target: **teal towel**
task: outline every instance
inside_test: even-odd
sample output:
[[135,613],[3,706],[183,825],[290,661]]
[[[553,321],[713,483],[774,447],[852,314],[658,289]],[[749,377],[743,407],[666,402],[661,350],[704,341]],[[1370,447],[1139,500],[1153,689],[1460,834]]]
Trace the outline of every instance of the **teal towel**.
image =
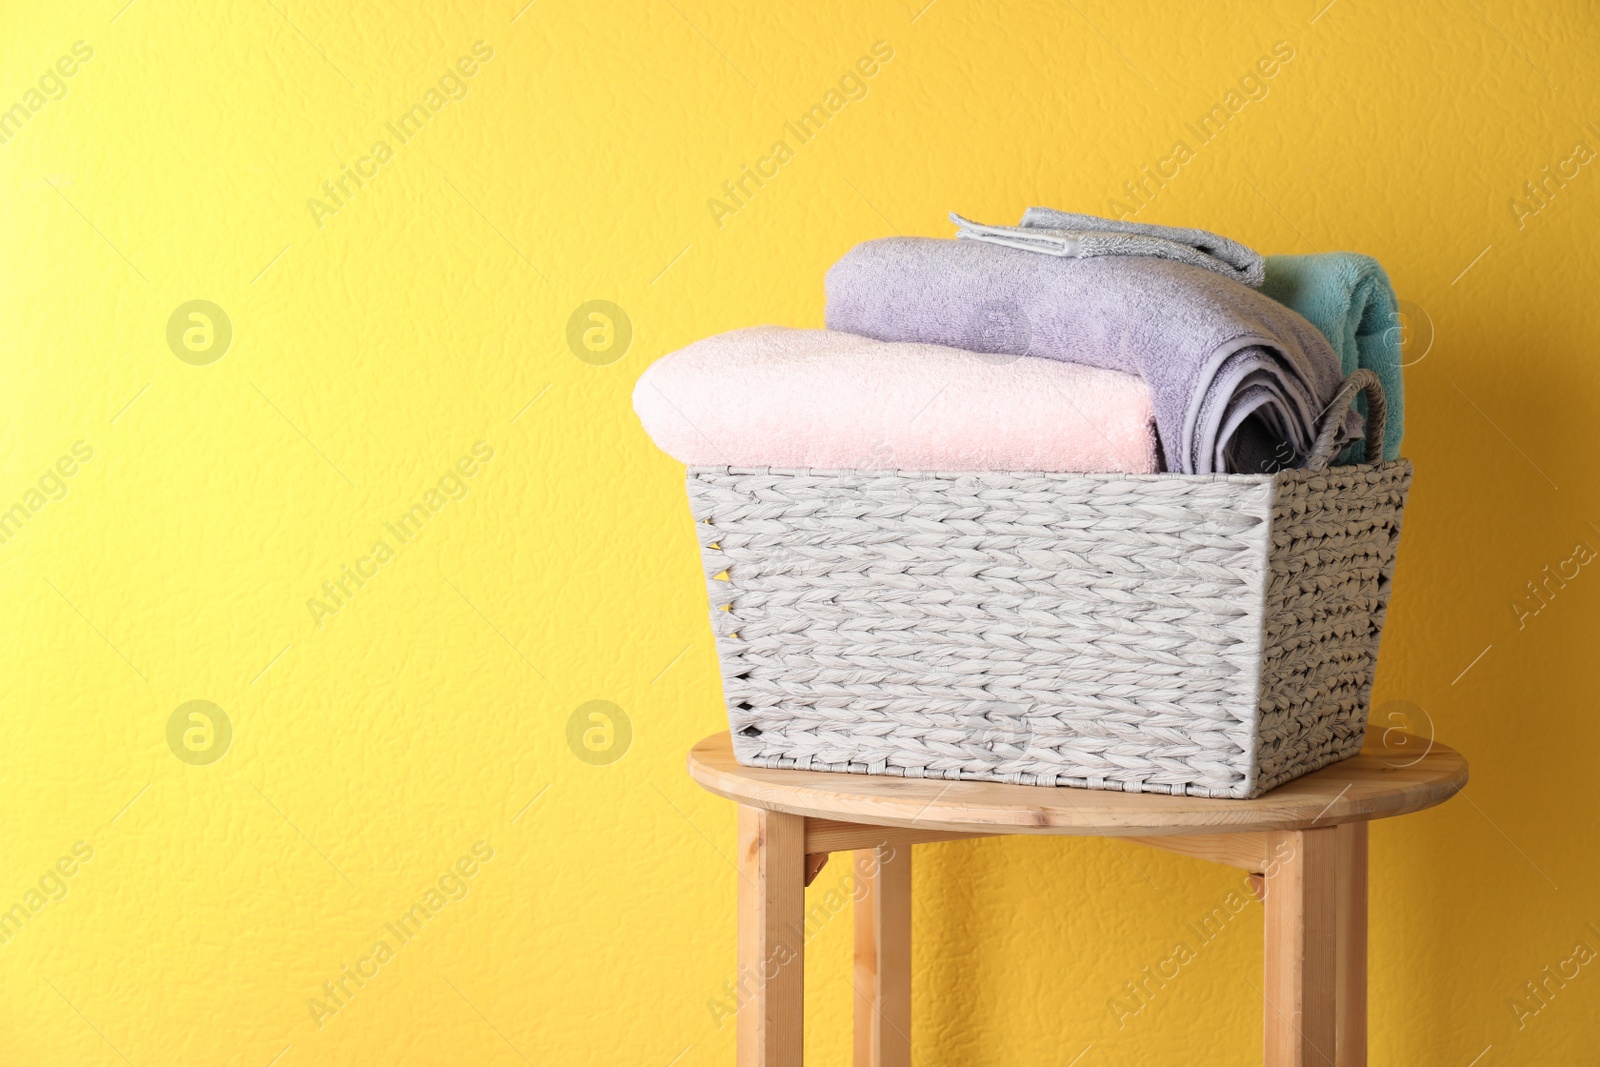
[[[1383,460],[1396,459],[1403,433],[1403,391],[1399,323],[1396,299],[1388,277],[1376,259],[1356,253],[1329,253],[1325,254],[1268,256],[1265,263],[1265,280],[1259,291],[1302,315],[1324,334],[1338,354],[1345,377],[1359,367],[1374,370],[1382,384],[1388,408],[1384,439]],[[1364,442],[1357,441],[1341,455],[1340,462],[1363,462]],[[1365,399],[1358,399],[1357,407],[1365,417]]]

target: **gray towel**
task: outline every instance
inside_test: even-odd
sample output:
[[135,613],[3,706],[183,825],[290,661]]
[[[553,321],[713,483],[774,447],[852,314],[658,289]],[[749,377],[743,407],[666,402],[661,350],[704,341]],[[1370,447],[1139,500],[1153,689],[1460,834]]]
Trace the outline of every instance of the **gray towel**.
[[1167,259],[1211,270],[1257,289],[1264,280],[1264,257],[1242,244],[1204,230],[1117,221],[1039,207],[1028,208],[1019,227],[993,226],[972,222],[953,212],[949,216],[958,227],[958,237],[1034,252],[1066,257],[1145,256]]
[[[1141,375],[1151,392],[1167,469],[1189,473],[1261,473],[1304,463],[1323,410],[1341,384],[1339,359],[1324,336],[1300,316],[1260,293],[1211,271],[1159,258],[1124,256],[1071,258],[1034,254],[979,241],[889,237],[856,246],[828,271],[826,325],[887,341],[932,343],[992,354],[1050,358]],[[1341,427],[1341,441],[1356,438],[1361,422],[1352,411]]]

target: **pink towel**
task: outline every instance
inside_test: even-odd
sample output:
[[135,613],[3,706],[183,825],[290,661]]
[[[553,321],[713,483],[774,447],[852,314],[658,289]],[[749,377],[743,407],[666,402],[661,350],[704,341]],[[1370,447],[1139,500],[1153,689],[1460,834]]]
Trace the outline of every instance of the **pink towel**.
[[632,402],[645,429],[660,448],[685,465],[867,470],[1149,472],[1160,470],[1150,391],[1137,376],[1049,359],[986,355],[930,344],[883,342],[845,332],[767,326],[737,330],[702,340],[656,361],[638,380]]

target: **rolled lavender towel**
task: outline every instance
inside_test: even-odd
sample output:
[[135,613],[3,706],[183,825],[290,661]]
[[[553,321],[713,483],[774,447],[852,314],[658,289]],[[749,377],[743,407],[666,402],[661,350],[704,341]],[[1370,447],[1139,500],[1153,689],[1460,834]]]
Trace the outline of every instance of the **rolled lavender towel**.
[[1018,227],[992,226],[976,223],[951,212],[950,220],[958,225],[957,237],[1058,256],[1085,257],[1113,255],[1158,257],[1207,269],[1252,287],[1261,287],[1264,276],[1264,259],[1260,254],[1235,241],[1204,230],[1119,221],[1037,207],[1027,209]]
[[[1024,213],[1019,227],[982,227],[952,214],[952,220],[972,230],[957,235],[1033,251],[1061,254],[1068,230],[1092,231],[1101,226],[1156,242],[1151,251],[1120,249],[1081,251],[1075,254],[1152,254],[1226,273],[1238,267],[1241,280],[1302,315],[1322,332],[1336,350],[1345,376],[1364,366],[1379,374],[1387,402],[1383,460],[1397,458],[1404,428],[1404,395],[1396,298],[1386,273],[1374,258],[1354,253],[1328,253],[1263,257],[1243,245],[1207,231],[1118,222],[1033,206]],[[1345,450],[1339,462],[1366,462],[1364,441],[1356,440]],[[1365,398],[1356,399],[1356,412],[1366,415]]]
[[658,447],[686,465],[864,470],[1156,472],[1159,466],[1149,389],[1135,376],[1050,360],[993,357],[932,345],[878,342],[855,334],[768,326],[737,330],[697,342],[655,361],[638,380],[632,400],[640,421]]
[[[857,245],[830,269],[826,278],[828,327],[886,340],[944,345],[982,352],[1037,356],[1139,375],[1149,387],[1168,469],[1186,473],[1261,472],[1302,464],[1311,449],[1322,412],[1342,382],[1338,357],[1318,329],[1281,304],[1219,274],[1159,258],[1112,256],[1078,259],[1035,254],[984,242],[919,238],[888,238]],[[1339,444],[1359,434],[1361,419],[1352,412],[1341,424]]]

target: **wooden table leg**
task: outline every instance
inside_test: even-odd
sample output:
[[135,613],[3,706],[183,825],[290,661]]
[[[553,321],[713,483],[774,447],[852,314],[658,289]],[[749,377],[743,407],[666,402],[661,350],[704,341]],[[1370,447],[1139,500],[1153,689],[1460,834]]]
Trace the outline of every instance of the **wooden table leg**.
[[1367,976],[1368,822],[1352,822],[1338,825],[1337,916],[1337,1018],[1336,1067],[1365,1067],[1367,1060]]
[[855,988],[854,1067],[911,1067],[911,845],[887,846],[855,851],[855,873],[860,886],[854,911],[855,933],[854,984]]
[[1333,1067],[1336,1044],[1338,870],[1340,858],[1336,826],[1298,831],[1275,831],[1270,834],[1269,860],[1265,874],[1264,1002],[1265,1067]]
[[743,805],[739,809],[738,987],[745,996],[737,1015],[737,1067],[801,1067],[803,1040],[803,978],[805,844],[804,817]]

